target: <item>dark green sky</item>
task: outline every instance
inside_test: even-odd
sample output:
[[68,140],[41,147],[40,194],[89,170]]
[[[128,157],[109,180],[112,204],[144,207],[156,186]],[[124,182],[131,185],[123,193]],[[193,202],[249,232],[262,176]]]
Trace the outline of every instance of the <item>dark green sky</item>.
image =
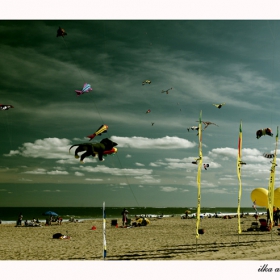
[[[0,84],[0,104],[11,104],[15,107],[7,111],[0,111],[1,136],[0,141],[0,206],[100,206],[104,200],[108,206],[195,206],[197,191],[196,178],[197,166],[191,163],[198,155],[197,137],[194,131],[187,132],[187,128],[198,125],[197,120],[202,109],[202,120],[214,122],[219,126],[210,125],[203,133],[203,162],[211,164],[208,170],[202,170],[201,185],[201,206],[235,206],[237,202],[238,182],[236,172],[236,164],[239,123],[243,121],[243,159],[247,164],[242,170],[243,193],[241,205],[251,206],[250,193],[255,187],[268,187],[270,162],[261,155],[275,148],[275,138],[266,136],[256,140],[255,131],[270,126],[275,133],[279,122],[279,42],[280,21],[267,20],[98,20],[1,20],[0,25]],[[104,162],[87,158],[82,166],[68,150],[71,145],[89,141],[85,137],[95,131],[102,123],[109,126],[107,136],[119,144],[117,156],[108,156]],[[81,89],[85,82],[90,83],[93,91],[77,97],[74,89]],[[58,26],[64,27],[68,35],[64,39],[55,37]],[[212,103],[227,103],[221,110],[215,108]],[[151,79],[151,84],[142,85],[142,80]],[[276,188],[280,182],[276,172]],[[168,94],[160,93],[172,87]],[[100,141],[103,136],[93,139]],[[149,108],[152,113],[145,113]]]

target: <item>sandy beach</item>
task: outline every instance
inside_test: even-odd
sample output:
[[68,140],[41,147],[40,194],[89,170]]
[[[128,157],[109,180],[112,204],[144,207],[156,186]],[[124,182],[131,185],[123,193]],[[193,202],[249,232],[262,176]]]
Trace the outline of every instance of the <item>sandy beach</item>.
[[[107,260],[279,260],[280,242],[280,236],[277,231],[278,227],[273,227],[272,232],[264,231],[246,231],[256,219],[247,215],[242,221],[242,233],[238,234],[237,229],[238,223],[236,218],[229,219],[217,218],[201,218],[200,227],[204,229],[205,233],[200,235],[199,239],[195,238],[196,219],[183,219],[179,217],[161,218],[163,219],[151,218],[148,226],[125,228],[111,226],[111,219],[106,219]],[[17,227],[13,224],[0,224],[0,238],[1,242],[0,255],[0,260],[103,260],[103,220],[87,220],[75,223],[71,222],[64,222],[60,225],[55,224],[51,226],[31,227]],[[52,239],[54,233],[60,233],[71,236],[71,239]],[[122,219],[118,219],[119,226]],[[93,225],[96,229],[92,230]]]

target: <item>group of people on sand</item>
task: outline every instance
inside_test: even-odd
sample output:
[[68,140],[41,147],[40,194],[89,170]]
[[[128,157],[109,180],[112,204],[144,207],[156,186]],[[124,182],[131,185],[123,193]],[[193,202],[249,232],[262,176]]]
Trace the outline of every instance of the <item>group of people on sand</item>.
[[129,211],[125,208],[124,208],[121,214],[122,216],[122,227],[130,227],[145,226],[149,224],[151,222],[145,217],[139,216],[135,216],[135,222],[131,223],[131,220],[129,219],[128,218]]
[[37,217],[37,219],[33,218],[29,223],[28,220],[25,220],[25,226],[41,226],[40,221],[39,221]]
[[53,224],[52,223],[56,222],[57,224],[61,225],[63,220],[62,217],[58,216],[60,217],[56,217],[50,216],[50,217],[46,219],[46,224],[44,224],[49,226]]
[[[280,210],[277,206],[277,209],[274,205],[273,208],[273,221],[276,226],[279,225],[280,217]],[[268,208],[267,210],[267,224],[271,223],[270,222],[270,212]]]

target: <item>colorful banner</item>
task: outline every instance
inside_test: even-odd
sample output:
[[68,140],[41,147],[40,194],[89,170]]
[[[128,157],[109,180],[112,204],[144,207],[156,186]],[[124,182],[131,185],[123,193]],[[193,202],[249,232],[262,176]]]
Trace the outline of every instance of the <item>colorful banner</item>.
[[270,176],[268,190],[268,207],[270,216],[270,220],[271,224],[270,223],[270,227],[271,229],[274,223],[273,218],[274,196],[274,192],[275,174],[275,167],[277,166],[276,161],[277,150],[278,142],[278,127],[277,125],[276,143],[276,145],[274,153],[274,157],[272,163]]
[[242,122],[240,122],[239,131],[238,148],[237,165],[237,175],[239,183],[238,201],[237,215],[238,217],[238,232],[240,235],[242,231],[241,229],[240,212],[240,207],[242,192],[241,174],[241,170],[242,162],[241,157],[242,159]]
[[202,116],[202,111],[200,112],[199,123],[198,137],[199,141],[199,154],[198,163],[197,182],[198,193],[197,202],[197,207],[196,226],[196,238],[199,238],[199,232],[198,234],[199,229],[200,219],[201,198],[201,189],[200,191],[201,183],[201,177],[202,159],[202,126],[201,122]]
[[103,259],[107,258],[106,257],[106,249],[107,251],[106,246],[106,217],[105,206],[105,202],[103,202]]

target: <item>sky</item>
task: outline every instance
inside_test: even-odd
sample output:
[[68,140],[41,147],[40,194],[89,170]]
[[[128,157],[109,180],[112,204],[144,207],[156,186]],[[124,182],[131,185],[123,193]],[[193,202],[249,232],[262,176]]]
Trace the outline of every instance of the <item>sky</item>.
[[[132,19],[88,18],[84,20],[78,19],[36,18],[30,19],[6,19],[0,21],[0,62],[5,67],[0,67],[0,104],[14,105],[12,109],[0,112],[0,205],[15,207],[33,206],[98,207],[105,201],[107,206],[132,207],[195,207],[197,203],[197,176],[198,166],[191,163],[198,155],[198,132],[186,129],[198,125],[199,115],[202,111],[202,121],[209,121],[217,124],[208,126],[202,133],[202,143],[203,163],[209,164],[209,168],[201,171],[201,207],[237,207],[239,185],[236,168],[239,125],[242,120],[243,136],[242,160],[247,163],[242,168],[242,207],[252,207],[250,195],[254,188],[268,188],[271,161],[263,157],[263,153],[272,153],[275,148],[275,137],[280,115],[279,110],[280,22],[276,20],[230,19]],[[118,153],[113,156],[107,156],[103,162],[93,158],[86,158],[84,165],[74,158],[74,149],[69,153],[69,146],[90,141],[86,136],[93,133],[102,124],[108,125],[108,132],[93,139],[96,143],[107,137],[117,143]],[[266,135],[256,140],[256,131],[270,126],[274,134],[273,138]],[[80,96],[76,95],[75,90],[81,89],[84,83],[89,83],[93,90]],[[59,25],[68,32],[64,38],[55,36]],[[275,188],[280,187],[279,174],[276,167]],[[226,103],[220,110],[215,107],[214,103]],[[147,78],[152,84],[141,85]],[[168,94],[161,92],[171,88]]]

